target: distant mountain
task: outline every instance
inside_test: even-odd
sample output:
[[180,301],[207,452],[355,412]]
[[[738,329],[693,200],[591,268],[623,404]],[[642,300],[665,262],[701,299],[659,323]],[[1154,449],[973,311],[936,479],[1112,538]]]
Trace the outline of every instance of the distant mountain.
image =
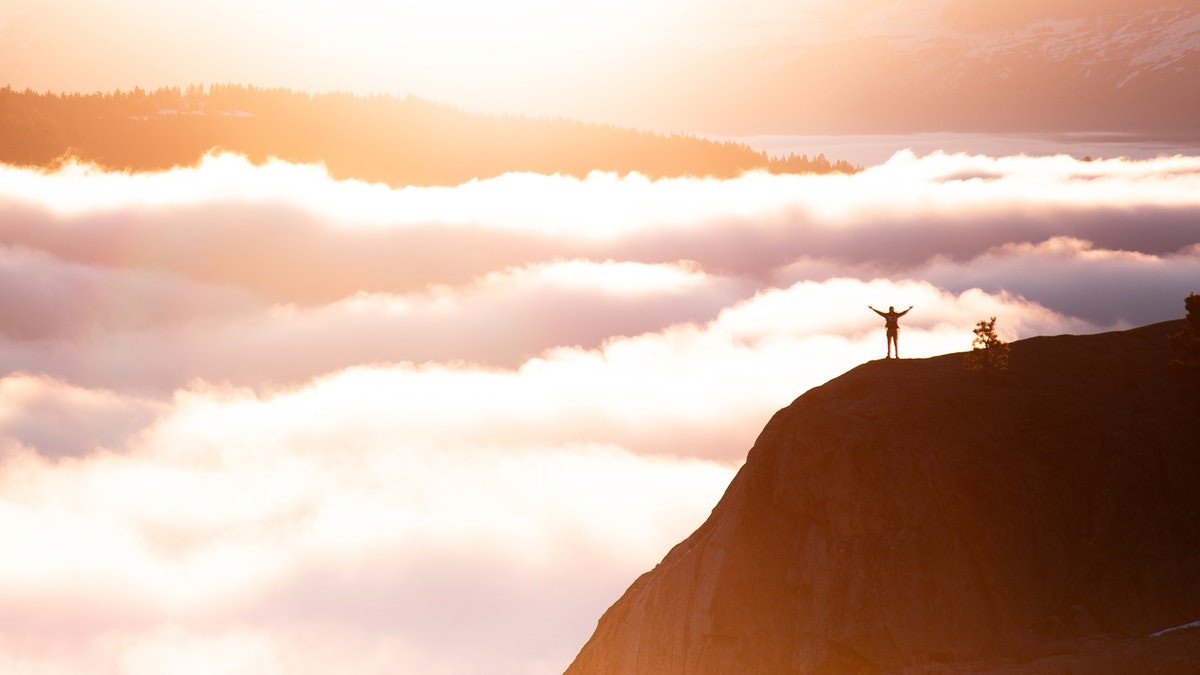
[[1183,323],[1170,322],[1124,332],[1028,339],[1012,344],[1010,378],[1001,386],[988,385],[962,367],[963,355],[867,363],[802,396],[772,417],[708,521],[636,581],[602,618],[567,674],[624,674],[960,672],[1200,673],[1200,598],[1200,396],[1169,369],[1168,335]]
[[[705,54],[703,65],[681,63],[666,79],[682,82],[672,96],[685,103],[678,112],[692,128],[734,129],[742,108],[753,107],[760,121],[757,132],[1058,131],[1108,131],[1167,136],[1200,137],[1200,4],[1190,0],[1009,0],[1001,3],[972,0],[856,0],[813,18],[812,29],[785,43]],[[740,83],[741,90],[708,98],[702,73],[717,71]]]
[[119,170],[157,170],[194,164],[210,149],[242,153],[258,163],[272,157],[303,163],[324,162],[333,176],[402,185],[453,185],[515,171],[583,176],[593,171],[638,172],[651,177],[696,176],[733,177],[750,170],[790,173],[855,172],[851,164],[803,155],[773,157],[740,144],[680,135],[665,135],[573,121],[474,114],[419,99],[334,93],[315,95],[285,90],[225,85],[87,94],[56,94],[0,89],[0,162],[48,167],[68,155]]

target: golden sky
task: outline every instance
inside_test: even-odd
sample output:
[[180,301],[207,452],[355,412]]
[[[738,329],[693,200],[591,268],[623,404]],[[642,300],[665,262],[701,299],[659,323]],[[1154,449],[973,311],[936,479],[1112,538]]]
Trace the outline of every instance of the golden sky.
[[[7,0],[0,8],[0,83],[23,89],[84,92],[227,83],[321,91],[414,95],[476,111],[558,116],[666,131],[743,134],[837,127],[850,114],[861,127],[885,122],[908,103],[908,126],[929,118],[923,105],[955,108],[960,119],[977,120],[981,109],[969,100],[990,101],[999,87],[1034,109],[1044,104],[1065,105],[1052,94],[1089,77],[1100,89],[1069,93],[1074,97],[1103,96],[1146,71],[1160,71],[1200,45],[1200,20],[1194,8],[1164,0],[1019,0],[985,4],[972,0],[615,0],[566,3],[549,0],[293,0],[186,2],[182,0]],[[1052,126],[1067,128],[1079,112],[1055,108]],[[960,64],[971,62],[973,88],[962,89]],[[1066,71],[1046,67],[1067,54]],[[1167,83],[1158,94],[1168,96],[1176,85]],[[1029,99],[1041,90],[1046,100]]]
[[398,2],[383,0],[216,0],[200,3],[177,0],[8,0],[0,13],[0,79],[18,88],[59,91],[89,91],[224,82],[321,90],[414,94],[483,111],[518,111],[550,114],[573,113],[599,119],[630,102],[619,99],[653,87],[638,80],[700,54],[718,53],[812,38],[820,20],[835,20],[849,3],[831,1],[631,0],[567,3],[554,0],[409,0]]

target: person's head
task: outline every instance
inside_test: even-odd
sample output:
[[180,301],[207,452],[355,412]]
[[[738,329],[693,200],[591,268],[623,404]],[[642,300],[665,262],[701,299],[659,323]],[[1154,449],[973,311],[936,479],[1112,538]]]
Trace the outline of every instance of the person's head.
[[893,306],[889,306],[889,312],[893,312],[895,311],[895,307]]

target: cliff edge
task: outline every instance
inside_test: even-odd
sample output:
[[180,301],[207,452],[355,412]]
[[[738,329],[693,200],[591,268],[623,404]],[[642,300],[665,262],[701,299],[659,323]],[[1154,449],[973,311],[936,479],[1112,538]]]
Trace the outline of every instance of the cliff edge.
[[566,673],[624,674],[958,672],[1200,672],[1200,607],[1200,397],[1170,368],[1167,335],[1183,323],[1169,322],[1127,331],[1085,336],[1039,337],[1012,343],[1009,377],[997,386],[962,368],[962,353],[926,359],[870,362],[806,393],[771,419],[708,520],[652,570],[642,575],[607,612]]

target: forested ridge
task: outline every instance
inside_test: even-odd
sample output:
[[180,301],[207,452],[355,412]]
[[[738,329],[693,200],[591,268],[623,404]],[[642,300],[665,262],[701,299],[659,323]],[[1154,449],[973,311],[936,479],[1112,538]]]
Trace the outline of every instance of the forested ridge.
[[697,176],[732,177],[750,170],[790,173],[855,172],[850,163],[800,155],[774,158],[739,143],[714,141],[685,135],[665,135],[569,120],[476,114],[414,97],[301,92],[239,85],[188,86],[152,90],[54,94],[0,88],[0,162],[47,167],[71,157],[119,170],[148,171],[195,164],[205,153],[216,149],[243,154],[258,164],[272,157],[299,163],[324,162],[334,177],[359,179],[393,185],[452,185],[514,171],[583,176],[592,171],[639,172],[650,177]]

